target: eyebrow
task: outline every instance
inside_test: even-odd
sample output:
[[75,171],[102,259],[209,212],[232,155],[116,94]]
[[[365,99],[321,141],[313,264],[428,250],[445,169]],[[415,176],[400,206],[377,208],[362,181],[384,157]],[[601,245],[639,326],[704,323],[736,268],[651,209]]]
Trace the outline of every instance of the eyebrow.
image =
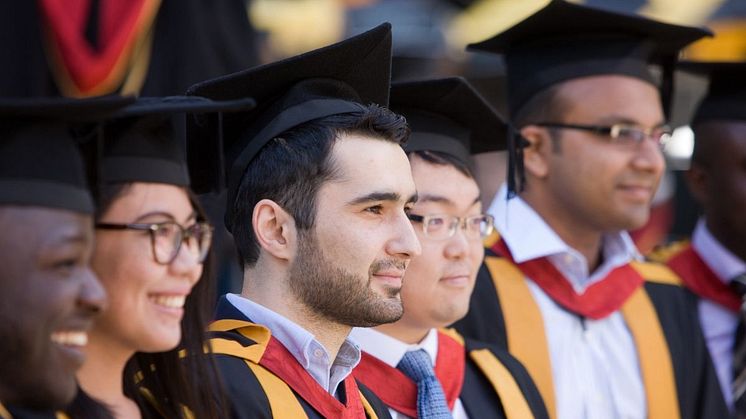
[[[398,202],[402,200],[401,194],[394,192],[375,192],[358,197],[348,202],[348,205],[353,206],[371,202],[384,201],[394,202]],[[407,204],[417,202],[418,198],[417,194],[415,193],[408,198],[406,202]]]
[[[147,218],[158,216],[162,216],[167,218],[171,221],[177,221],[173,215],[169,213],[162,211],[154,211],[142,215],[135,219],[135,223],[140,222]],[[193,212],[186,218],[185,222],[189,222],[191,220],[196,219],[198,215],[197,212]]]

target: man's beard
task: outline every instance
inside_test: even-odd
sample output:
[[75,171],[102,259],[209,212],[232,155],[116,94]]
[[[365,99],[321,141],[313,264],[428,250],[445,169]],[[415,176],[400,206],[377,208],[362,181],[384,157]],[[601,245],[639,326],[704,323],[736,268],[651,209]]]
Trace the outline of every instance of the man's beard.
[[384,287],[384,295],[377,295],[370,286],[372,274],[393,266],[403,270],[403,262],[388,260],[377,260],[370,266],[368,278],[363,278],[338,267],[334,262],[327,259],[315,238],[313,230],[299,232],[299,248],[296,260],[291,267],[289,280],[290,290],[313,314],[330,321],[353,327],[371,327],[386,323],[391,323],[400,319],[403,313],[400,297],[400,288]]

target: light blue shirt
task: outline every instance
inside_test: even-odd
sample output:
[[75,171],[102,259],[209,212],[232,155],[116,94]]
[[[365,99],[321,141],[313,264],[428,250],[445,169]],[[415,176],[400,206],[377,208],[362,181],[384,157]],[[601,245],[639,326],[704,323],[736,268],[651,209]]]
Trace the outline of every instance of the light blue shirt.
[[[712,301],[703,298],[699,300],[698,308],[700,321],[705,339],[718,377],[725,401],[729,408],[733,411],[733,395],[731,390],[733,351],[735,335],[739,320],[738,314],[731,311]],[[728,283],[731,278],[746,272],[746,263],[733,254],[726,248],[709,232],[703,219],[699,219],[692,236],[692,246],[705,262],[721,281]]]
[[[581,319],[560,306],[529,278],[528,286],[541,312],[549,348],[558,419],[635,418],[647,418],[646,396],[634,340],[620,312],[615,312],[601,320]],[[603,237],[603,264],[590,274],[584,256],[566,244],[526,202],[518,197],[506,201],[507,189],[503,184],[488,212],[495,217],[496,228],[510,249],[512,256],[518,263],[546,256],[566,278],[577,292],[581,295],[590,285],[603,279],[608,272],[640,256],[627,232],[607,234]]]
[[336,395],[339,384],[350,374],[361,358],[361,352],[358,346],[347,337],[339,350],[336,358],[331,363],[327,351],[315,336],[297,324],[283,316],[265,307],[237,294],[227,294],[226,299],[253,322],[267,327],[275,338],[279,341],[317,382],[332,395]]

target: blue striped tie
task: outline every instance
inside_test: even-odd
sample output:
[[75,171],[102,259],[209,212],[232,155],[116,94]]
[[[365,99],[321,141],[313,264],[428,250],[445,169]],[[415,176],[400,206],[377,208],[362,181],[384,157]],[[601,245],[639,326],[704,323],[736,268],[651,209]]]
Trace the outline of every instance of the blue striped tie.
[[434,372],[430,357],[424,350],[408,351],[404,356],[397,367],[417,384],[417,416],[421,419],[452,419],[442,387]]

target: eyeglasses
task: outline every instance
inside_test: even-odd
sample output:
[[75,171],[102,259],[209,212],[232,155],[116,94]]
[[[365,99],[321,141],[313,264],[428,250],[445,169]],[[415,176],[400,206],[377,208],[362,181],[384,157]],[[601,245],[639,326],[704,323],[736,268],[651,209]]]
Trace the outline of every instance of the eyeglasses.
[[480,240],[490,235],[494,227],[494,220],[491,215],[483,214],[467,217],[459,217],[450,215],[436,214],[429,214],[423,216],[409,213],[408,217],[411,221],[421,223],[425,237],[436,240],[443,240],[453,236],[459,226],[463,229],[466,237],[470,239]]
[[154,259],[158,264],[167,265],[173,262],[180,251],[182,243],[186,242],[187,249],[194,256],[198,263],[204,262],[211,244],[213,228],[208,222],[198,222],[188,227],[183,227],[175,221],[165,221],[157,223],[133,223],[127,224],[97,223],[95,228],[110,230],[136,230],[147,231],[150,236]]
[[611,138],[613,143],[624,145],[634,145],[641,144],[644,140],[649,138],[657,142],[662,149],[670,140],[672,133],[671,127],[666,126],[662,126],[650,128],[643,128],[626,124],[614,124],[610,126],[572,124],[558,123],[539,123],[534,125],[550,128],[571,129],[589,131],[601,135],[607,136]]

